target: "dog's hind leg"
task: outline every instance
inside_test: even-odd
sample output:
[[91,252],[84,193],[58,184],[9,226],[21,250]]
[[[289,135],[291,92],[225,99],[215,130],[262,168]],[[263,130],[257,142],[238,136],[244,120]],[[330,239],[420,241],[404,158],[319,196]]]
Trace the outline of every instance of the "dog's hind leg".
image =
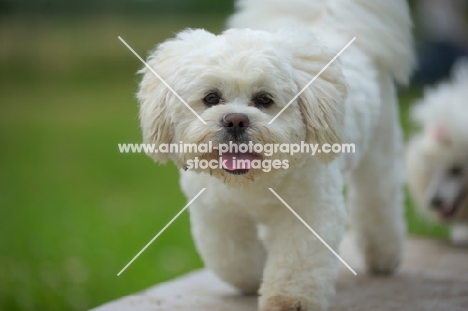
[[348,192],[348,200],[351,218],[351,225],[356,235],[358,244],[364,254],[366,267],[371,273],[392,273],[400,261],[405,233],[405,223],[403,215],[403,191],[402,144],[402,134],[398,114],[398,109],[393,81],[389,78],[381,78],[381,113],[379,123],[368,149],[358,167],[347,176]]
[[257,228],[254,222],[247,217],[237,212],[222,208],[209,208],[195,203],[191,207],[191,214],[192,232],[197,248],[205,263],[205,265],[224,281],[232,285],[241,291],[246,294],[256,294],[260,286],[265,259],[265,252],[262,244],[257,236]]

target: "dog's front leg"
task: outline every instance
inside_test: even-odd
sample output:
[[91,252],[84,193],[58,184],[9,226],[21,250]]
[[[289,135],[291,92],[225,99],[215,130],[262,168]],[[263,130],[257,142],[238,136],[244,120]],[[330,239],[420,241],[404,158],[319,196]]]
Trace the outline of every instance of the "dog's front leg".
[[198,250],[204,261],[206,266],[212,270],[216,275],[226,282],[232,285],[244,293],[249,294],[256,294],[260,285],[264,266],[265,255],[263,246],[257,236],[257,229],[256,225],[253,221],[243,214],[224,206],[211,207],[195,202],[191,207],[191,213],[192,233]]
[[[260,291],[261,295],[259,309],[263,311],[307,311],[326,310],[328,306],[328,300],[334,292],[335,281],[337,276],[337,260],[331,251],[284,206],[278,206],[266,227],[266,231],[264,239],[268,254],[264,275],[264,279]],[[325,201],[321,204],[305,203],[301,200],[302,206],[291,203],[291,207],[336,251],[344,233],[345,225],[345,211],[340,193],[337,193],[337,197],[331,199],[328,205]]]

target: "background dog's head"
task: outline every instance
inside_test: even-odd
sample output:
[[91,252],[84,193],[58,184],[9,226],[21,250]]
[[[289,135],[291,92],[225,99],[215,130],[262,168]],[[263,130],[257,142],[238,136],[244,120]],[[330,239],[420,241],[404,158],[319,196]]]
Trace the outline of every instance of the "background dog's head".
[[408,158],[409,185],[422,211],[432,219],[445,222],[452,222],[463,219],[468,219],[468,141],[461,141],[446,130],[441,128],[436,128],[429,131],[419,138],[411,143]]
[[[246,29],[231,29],[218,36],[203,30],[185,30],[175,38],[159,45],[149,58],[148,63],[207,124],[203,124],[159,78],[147,68],[141,70],[143,76],[138,94],[141,123],[145,143],[155,144],[186,143],[207,143],[211,140],[214,145],[231,141],[238,143],[299,143],[303,141],[308,143],[329,144],[340,143],[343,135],[344,109],[346,89],[339,63],[335,62],[280,115],[272,124],[268,124],[319,72],[334,56],[336,52],[328,50],[310,31],[285,31],[273,33]],[[181,168],[185,168],[188,160],[197,157],[201,159],[218,159],[218,152],[206,153],[150,154],[155,160],[164,163],[169,157]],[[240,178],[252,179],[263,171],[251,169],[238,170],[228,166],[221,169],[205,169],[212,174],[229,180]],[[281,153],[270,156],[260,153],[231,154],[222,155],[224,160],[236,157],[250,161],[254,159],[287,159],[293,167],[304,155],[289,156]],[[325,162],[332,160],[337,154],[321,154],[321,160]]]
[[468,61],[456,64],[452,81],[442,83],[436,87],[426,90],[424,99],[418,102],[412,111],[412,116],[415,121],[424,127],[424,131],[409,144],[407,159],[407,166],[409,185],[412,192],[423,212],[436,220],[441,220],[447,222],[455,222],[461,220],[468,220],[468,108],[466,100],[468,96],[468,89],[465,85],[468,81]]

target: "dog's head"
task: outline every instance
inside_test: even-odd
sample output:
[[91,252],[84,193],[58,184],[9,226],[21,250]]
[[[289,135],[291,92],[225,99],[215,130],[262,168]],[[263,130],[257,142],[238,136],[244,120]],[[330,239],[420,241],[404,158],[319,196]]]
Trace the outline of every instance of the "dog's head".
[[[231,29],[220,35],[215,35],[203,30],[187,30],[180,33],[176,38],[160,44],[148,58],[148,64],[154,71],[145,68],[140,71],[143,75],[138,94],[141,123],[145,144],[207,144],[211,141],[214,146],[232,141],[236,144],[289,144],[305,142],[310,144],[341,143],[343,134],[344,108],[346,89],[343,76],[338,62],[333,63],[307,88],[297,95],[325,66],[335,56],[334,51],[330,51],[308,31],[288,31],[273,33],[243,29]],[[186,168],[190,159],[219,160],[218,151],[189,153],[153,153],[149,155],[157,161],[164,163],[170,158],[181,168]],[[228,164],[216,169],[197,169],[221,177],[225,180],[250,179],[265,172],[258,169],[251,169],[249,162],[245,169],[237,169]],[[291,167],[304,156],[298,155],[292,157],[281,152],[268,156],[260,152],[229,153],[220,156],[222,160],[242,159],[246,161],[273,159],[288,160]],[[330,153],[320,155],[321,161],[328,162],[337,155]],[[293,99],[292,104],[280,114],[274,122],[268,123]],[[197,113],[207,124],[198,119],[193,112]],[[169,85],[180,97],[176,96],[168,87]],[[185,101],[193,111],[186,107],[181,98]],[[157,73],[165,82],[161,81],[156,75]]]
[[[420,204],[426,214],[436,220],[447,222],[451,222],[463,219],[468,219],[468,141],[465,139],[460,139],[444,127],[439,126],[426,132],[419,144],[421,152],[420,157],[412,161],[413,166],[421,165],[420,180],[411,181],[416,176],[410,176],[410,185],[419,185],[420,199]],[[410,175],[414,168],[409,168]],[[414,163],[417,161],[421,163]]]

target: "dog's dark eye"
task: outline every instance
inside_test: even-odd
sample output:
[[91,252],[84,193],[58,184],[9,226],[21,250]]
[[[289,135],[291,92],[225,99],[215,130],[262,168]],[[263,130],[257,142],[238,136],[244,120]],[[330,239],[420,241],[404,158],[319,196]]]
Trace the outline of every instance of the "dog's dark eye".
[[254,100],[256,106],[266,107],[270,106],[273,102],[272,98],[269,96],[265,94],[259,94]]
[[460,165],[456,165],[452,167],[451,167],[448,172],[450,176],[454,177],[458,177],[462,175],[463,173],[463,169]]
[[214,93],[209,93],[211,94],[206,95],[203,100],[205,104],[205,105],[209,106],[213,106],[219,104],[220,100],[220,98],[218,94]]

